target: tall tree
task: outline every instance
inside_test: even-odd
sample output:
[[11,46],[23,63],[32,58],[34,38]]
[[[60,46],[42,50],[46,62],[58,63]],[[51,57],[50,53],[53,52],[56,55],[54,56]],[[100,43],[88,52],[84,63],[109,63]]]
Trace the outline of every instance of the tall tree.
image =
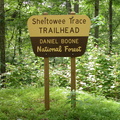
[[74,9],[75,12],[78,13],[79,13],[79,0],[75,0]]
[[[22,53],[22,48],[21,50],[22,45],[21,47],[22,44],[22,40],[21,38],[22,32],[22,30],[20,22],[19,23],[18,32],[19,36],[18,39],[18,43],[19,55],[23,54]],[[23,0],[18,0],[18,12],[19,10],[18,17],[20,21],[21,18],[21,9],[23,2]]]
[[0,67],[1,65],[0,69],[0,73],[5,73],[6,69],[5,62],[5,18],[4,5],[4,0],[0,0],[0,65],[1,63]]
[[70,14],[72,10],[71,8],[71,4],[70,0],[66,0],[66,7],[68,14]]
[[[94,33],[95,39],[95,45],[98,45],[99,32],[99,27],[98,24],[95,28],[95,35]],[[99,14],[99,0],[95,0],[95,16],[96,18]]]
[[109,0],[109,54],[112,50],[112,45],[113,37],[112,26],[113,28],[112,23],[112,19],[113,21],[112,16],[112,0]]

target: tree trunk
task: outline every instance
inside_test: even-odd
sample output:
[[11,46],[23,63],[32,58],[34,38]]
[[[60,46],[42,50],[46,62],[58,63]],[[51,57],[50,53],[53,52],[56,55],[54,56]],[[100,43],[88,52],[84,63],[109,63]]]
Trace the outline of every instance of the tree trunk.
[[77,3],[74,4],[74,9],[75,13],[79,13],[79,0],[73,0]]
[[[22,41],[21,37],[22,33],[21,24],[19,23],[18,33],[19,35],[18,39],[18,43],[19,55],[23,54],[22,53],[22,48],[21,50],[22,45]],[[19,12],[18,17],[20,21],[21,18],[21,11],[22,1],[18,0],[18,8]]]
[[[97,45],[98,47],[98,43],[99,33],[99,26],[96,26],[95,29],[95,36],[94,34],[95,38],[95,47]],[[99,14],[99,0],[95,0],[95,16],[96,18]]]
[[0,74],[5,73],[6,69],[5,60],[5,19],[4,6],[4,0],[0,0],[0,65],[1,63],[0,68]]
[[66,0],[66,7],[68,14],[70,14],[72,10],[71,8],[71,4],[70,0]]
[[109,0],[109,53],[111,53],[112,49],[112,44],[113,38],[112,25],[112,0]]

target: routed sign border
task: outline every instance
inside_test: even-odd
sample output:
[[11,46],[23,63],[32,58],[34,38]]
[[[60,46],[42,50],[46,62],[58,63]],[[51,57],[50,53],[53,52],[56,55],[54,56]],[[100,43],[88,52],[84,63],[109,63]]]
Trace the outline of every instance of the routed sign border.
[[36,56],[43,57],[75,57],[83,55],[86,49],[90,27],[90,19],[85,15],[35,15],[30,17],[27,24],[28,24],[28,27],[30,35],[32,46],[34,52]]

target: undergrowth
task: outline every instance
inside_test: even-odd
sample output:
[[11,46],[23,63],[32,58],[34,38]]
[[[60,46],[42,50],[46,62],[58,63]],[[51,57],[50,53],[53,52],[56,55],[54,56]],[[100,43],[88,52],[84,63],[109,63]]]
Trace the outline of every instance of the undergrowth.
[[0,120],[120,120],[120,103],[112,100],[108,100],[101,96],[95,96],[82,91],[77,91],[76,104],[76,108],[71,108],[70,98],[71,92],[68,90],[64,88],[50,88],[50,110],[46,111],[45,112],[44,103],[44,88],[42,87],[43,88],[27,87],[29,88],[9,89],[1,89],[0,92]]

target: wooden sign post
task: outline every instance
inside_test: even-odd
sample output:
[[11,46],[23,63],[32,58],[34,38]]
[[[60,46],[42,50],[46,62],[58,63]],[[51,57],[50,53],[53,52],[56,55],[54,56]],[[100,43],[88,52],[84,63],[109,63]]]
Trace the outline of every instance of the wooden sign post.
[[75,64],[76,66],[75,61],[75,57],[72,57],[71,60],[71,92],[73,92],[71,98],[71,107],[74,107],[72,108],[76,107],[76,92],[75,94],[76,88],[76,68]]
[[[50,103],[49,90],[49,58],[48,57],[44,57],[44,78],[45,92],[44,90],[45,98],[45,109],[48,110],[50,109]],[[48,15],[48,13],[46,12],[44,13],[42,14],[44,15]]]
[[[75,95],[76,87],[76,62],[75,64],[76,58],[75,57],[71,57],[71,91],[75,93],[73,95],[72,93],[71,100],[71,107],[75,108],[76,106],[76,93]],[[71,12],[71,15],[75,15],[75,12]]]
[[[44,57],[44,66],[45,94],[45,109],[48,110],[50,109],[50,105],[49,90],[49,57],[71,57],[71,91],[75,91],[76,89],[76,72],[75,61],[75,57],[83,55],[86,49],[86,47],[88,39],[90,27],[90,19],[85,15],[75,15],[75,13],[73,12],[69,15],[48,15],[48,13],[44,13],[43,15],[35,15],[30,17],[27,22],[31,40],[33,50],[36,56],[43,57]],[[72,107],[74,107],[76,106],[76,102],[75,101],[76,95],[73,95],[71,99],[72,103]]]
[[49,58],[47,57],[48,58],[44,58],[44,78],[45,92],[45,109],[48,110],[49,110],[50,106],[50,102],[49,98],[50,100],[49,95]]

